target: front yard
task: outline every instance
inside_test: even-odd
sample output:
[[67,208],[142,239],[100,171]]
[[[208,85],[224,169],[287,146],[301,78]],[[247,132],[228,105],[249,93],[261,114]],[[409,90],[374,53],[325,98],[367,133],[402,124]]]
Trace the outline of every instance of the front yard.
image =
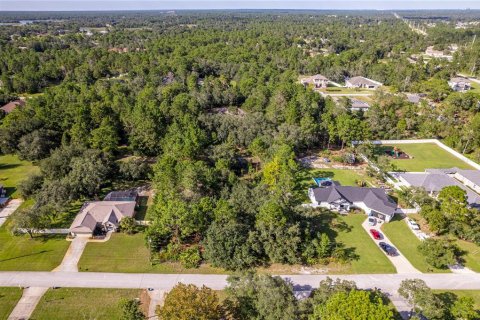
[[59,289],[49,289],[45,295],[41,299],[33,313],[31,318],[37,320],[68,319],[93,319],[112,320],[121,319],[122,315],[119,304],[122,298],[131,299],[139,298],[141,294],[141,290],[137,289],[98,289],[76,288],[61,288]]
[[397,215],[390,223],[384,223],[381,229],[392,242],[395,247],[409,260],[412,265],[420,271],[425,273],[428,272],[442,273],[446,272],[450,272],[450,270],[445,270],[434,268],[428,264],[423,256],[418,250],[417,248],[421,242],[413,233],[407,225],[406,222]]
[[213,268],[207,265],[203,265],[197,269],[185,269],[178,263],[164,263],[152,266],[149,258],[150,256],[149,251],[145,244],[145,235],[141,233],[130,235],[115,232],[107,242],[101,243],[88,243],[79,262],[79,271],[100,272],[115,272],[138,273],[184,273],[220,274],[225,273],[222,269]]
[[2,155],[0,158],[0,185],[3,185],[7,190],[7,195],[11,197],[15,198],[19,197],[17,189],[18,184],[29,176],[39,172],[39,168],[35,166],[30,162],[26,161],[22,161],[18,159],[18,156],[14,155]]
[[430,168],[446,168],[457,167],[463,169],[473,169],[469,165],[433,143],[426,143],[422,144],[400,144],[396,146],[411,157],[410,159],[392,159],[392,163],[396,165],[400,171],[415,172],[422,172]]
[[70,242],[66,241],[64,236],[36,236],[33,240],[27,235],[13,236],[7,228],[8,222],[0,228],[0,271],[50,271],[57,267],[61,262],[69,246]]
[[461,257],[465,260],[465,266],[476,272],[480,272],[480,246],[477,245],[471,242],[469,242],[461,240],[457,240],[456,243],[465,254]]
[[7,319],[10,314],[14,308],[20,298],[22,294],[22,290],[20,288],[12,287],[0,287],[0,319]]

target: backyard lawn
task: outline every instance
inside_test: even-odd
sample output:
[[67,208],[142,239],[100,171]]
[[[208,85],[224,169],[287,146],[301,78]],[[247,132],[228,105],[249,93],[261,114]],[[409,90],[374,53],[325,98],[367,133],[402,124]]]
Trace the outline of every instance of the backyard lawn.
[[152,266],[149,259],[149,251],[145,244],[145,236],[142,232],[132,235],[128,235],[121,233],[114,233],[107,242],[99,243],[88,243],[79,262],[79,270],[93,272],[115,272],[138,273],[190,273],[219,274],[224,273],[224,271],[204,265],[197,269],[185,269],[178,263],[163,263]]
[[301,183],[300,181],[301,189],[305,191],[310,187],[315,187],[316,185],[313,179],[317,177],[322,178],[330,178],[334,180],[339,181],[341,185],[346,186],[358,186],[357,181],[359,180],[371,182],[373,178],[367,177],[363,170],[355,170],[333,169],[305,169],[300,172]]
[[392,159],[392,163],[396,165],[399,170],[404,170],[408,172],[422,172],[426,169],[433,168],[446,168],[457,167],[463,169],[474,169],[467,164],[433,143],[427,143],[423,144],[401,144],[396,146],[401,150],[414,158],[408,159]]
[[351,215],[339,218],[339,220],[344,222],[351,228],[343,230],[339,230],[336,240],[342,242],[346,248],[353,248],[356,255],[358,255],[358,259],[344,265],[328,266],[333,268],[330,273],[352,274],[353,273],[396,273],[396,270],[387,257],[383,254],[381,250],[365,231],[361,225],[366,220],[367,216],[363,214],[351,214]]
[[61,262],[69,246],[70,242],[66,241],[64,236],[38,236],[31,240],[28,235],[14,236],[7,230],[8,220],[7,223],[0,228],[0,271],[50,271],[57,267]]
[[19,160],[16,155],[4,155],[0,157],[0,184],[7,188],[7,195],[14,198],[18,197],[17,187],[19,183],[30,175],[39,172],[39,168],[33,165],[31,162]]
[[417,269],[422,272],[450,272],[449,268],[445,270],[434,268],[428,264],[422,254],[418,251],[417,247],[421,242],[413,233],[409,228],[404,220],[401,220],[400,216],[395,216],[391,222],[383,224],[382,229],[386,235],[398,249],[410,262]]
[[12,287],[0,287],[0,320],[2,320],[7,319],[13,309],[20,298],[22,294],[22,290],[20,288]]
[[137,289],[98,289],[76,288],[61,288],[57,289],[49,289],[45,295],[41,299],[33,313],[31,318],[37,320],[70,319],[100,319],[104,320],[113,319],[121,319],[122,315],[119,305],[122,298],[131,299],[139,298],[141,294],[141,290]]

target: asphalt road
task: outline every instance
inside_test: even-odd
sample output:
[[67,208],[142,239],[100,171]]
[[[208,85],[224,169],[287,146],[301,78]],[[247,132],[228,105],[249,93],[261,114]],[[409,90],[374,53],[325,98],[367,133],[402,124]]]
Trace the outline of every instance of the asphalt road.
[[[0,272],[0,286],[45,287],[54,287],[117,288],[154,288],[160,290],[169,290],[179,282],[200,286],[204,285],[215,290],[223,289],[227,284],[227,275],[175,274],[104,273],[86,272],[73,273],[69,272],[13,272]],[[307,290],[317,287],[319,282],[327,277],[338,278],[355,281],[360,288],[380,288],[387,292],[395,292],[402,280],[416,278],[423,279],[431,289],[458,290],[480,290],[480,274],[475,274],[395,274],[333,275],[285,275],[281,278],[291,281],[296,291]]]

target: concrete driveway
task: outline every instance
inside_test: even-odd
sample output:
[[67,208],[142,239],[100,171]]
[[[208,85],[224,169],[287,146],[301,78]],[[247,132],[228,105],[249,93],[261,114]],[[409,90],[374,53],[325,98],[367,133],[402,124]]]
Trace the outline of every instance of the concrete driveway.
[[22,320],[29,319],[36,307],[41,298],[45,293],[48,289],[48,287],[31,287],[24,289],[24,290],[21,298],[8,318],[8,320]]
[[[381,225],[377,222],[376,226],[370,226],[367,218],[362,225],[362,226],[379,248],[387,257],[392,263],[396,267],[397,273],[402,274],[420,274],[421,272],[412,265],[401,253],[386,236],[380,229]],[[379,242],[384,242],[388,244],[397,249],[398,255],[396,256],[388,256],[378,245]],[[374,229],[380,232],[383,238],[379,240],[374,239],[369,230]]]
[[89,239],[86,237],[77,237],[72,240],[70,245],[63,259],[61,265],[56,268],[52,271],[78,272],[78,263],[84,250]]
[[23,203],[23,200],[19,199],[11,199],[8,203],[4,208],[0,210],[0,227],[4,224],[6,220],[11,214],[17,210],[19,206]]

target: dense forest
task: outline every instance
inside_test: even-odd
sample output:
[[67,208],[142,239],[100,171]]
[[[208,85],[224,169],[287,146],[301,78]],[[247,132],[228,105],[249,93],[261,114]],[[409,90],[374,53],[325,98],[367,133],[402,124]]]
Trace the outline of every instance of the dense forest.
[[[16,25],[18,16],[3,14],[0,18],[8,24],[0,28],[0,100],[1,104],[26,96],[26,106],[0,116],[0,151],[40,164],[41,173],[23,182],[20,189],[25,197],[35,199],[36,221],[58,214],[72,201],[99,197],[104,187],[117,180],[136,181],[151,180],[155,196],[147,214],[152,222],[146,232],[147,242],[156,260],[180,260],[188,266],[196,266],[204,259],[215,266],[235,270],[273,263],[315,263],[324,259],[349,260],[350,251],[319,230],[331,219],[301,205],[306,190],[299,190],[297,157],[313,149],[348,145],[352,140],[410,138],[437,138],[478,161],[480,157],[480,130],[479,95],[473,92],[455,94],[446,82],[459,71],[480,75],[480,43],[471,41],[480,28],[458,29],[448,23],[432,28],[427,37],[419,35],[390,13],[323,13],[227,12],[209,13],[186,12],[149,14],[78,14],[74,16],[51,14],[32,24]],[[369,113],[353,113],[299,83],[298,76],[321,73],[333,81],[344,82],[346,77],[362,75],[384,83],[390,90],[377,90]],[[452,43],[460,47],[452,62],[436,59],[414,63],[408,61],[409,55],[424,51],[429,46],[446,47]],[[430,103],[412,104],[403,97],[402,92],[426,93]]]

